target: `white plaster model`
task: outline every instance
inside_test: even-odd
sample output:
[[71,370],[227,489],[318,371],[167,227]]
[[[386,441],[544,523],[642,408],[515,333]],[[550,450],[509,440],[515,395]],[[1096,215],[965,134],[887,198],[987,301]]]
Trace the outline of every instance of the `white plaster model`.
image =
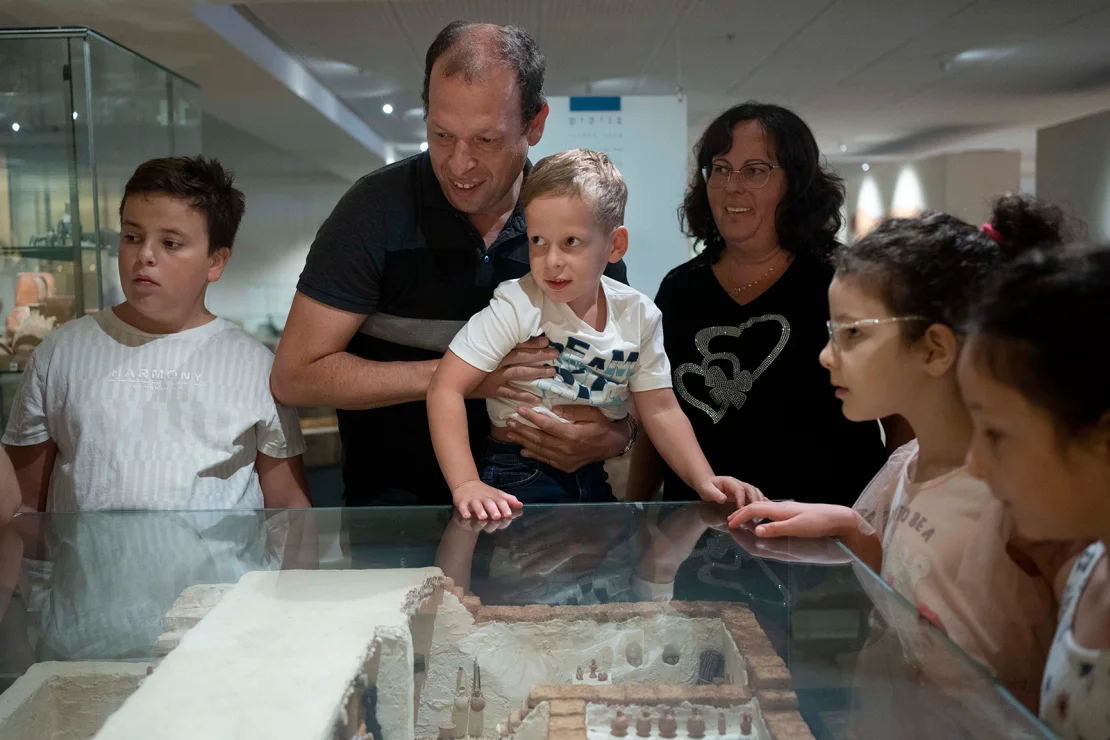
[[549,706],[547,702],[542,702],[524,718],[514,734],[514,740],[547,740],[549,725]]
[[366,681],[378,686],[378,719],[386,740],[411,740],[413,736],[414,681],[409,619],[438,585],[439,569],[419,569],[350,571],[292,571],[247,573],[185,637],[95,737],[99,740],[131,740],[156,737],[160,740],[241,740],[260,737],[269,740],[332,740],[339,728],[358,729],[349,709]]
[[0,696],[0,736],[6,740],[88,740],[136,689],[147,671],[148,664],[116,662],[44,662],[33,665],[5,691]]
[[[437,614],[426,679],[416,719],[416,737],[436,737],[440,723],[451,721],[459,666],[471,666],[477,656],[482,670],[482,689],[485,700],[485,724],[491,735],[537,684],[574,683],[600,684],[597,678],[588,679],[590,660],[596,660],[598,670],[607,672],[608,683],[696,684],[700,654],[707,649],[725,654],[725,666],[735,683],[746,684],[745,662],[719,619],[695,618],[672,614],[614,622],[552,620],[543,622],[499,622],[477,623],[454,595],[446,592]],[[628,646],[634,642],[642,648],[642,665],[633,668],[626,659]],[[676,645],[678,662],[672,666],[662,661],[664,645]],[[582,682],[575,678],[579,666],[586,668]]]

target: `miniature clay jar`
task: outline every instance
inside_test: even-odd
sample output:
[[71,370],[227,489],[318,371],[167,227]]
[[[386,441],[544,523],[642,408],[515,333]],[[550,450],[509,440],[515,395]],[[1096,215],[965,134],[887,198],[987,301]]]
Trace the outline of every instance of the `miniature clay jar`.
[[637,720],[636,726],[637,736],[646,738],[651,736],[652,726],[651,716],[649,711],[645,709]]
[[470,710],[476,712],[482,712],[486,706],[486,702],[484,698],[481,694],[475,694],[470,701]]
[[456,734],[456,727],[454,723],[448,722],[439,725],[439,729],[438,740],[455,740]]
[[694,708],[686,724],[687,732],[687,736],[693,740],[698,740],[705,737],[705,721],[698,709]]
[[589,673],[590,678],[597,678],[597,665],[596,660],[591,660],[590,665],[590,675]]
[[740,731],[742,736],[750,735],[752,730],[752,715],[749,713],[744,713],[741,720]]
[[600,682],[604,682],[608,680],[608,673],[604,671],[600,671],[597,676],[597,678]]
[[677,665],[680,658],[680,652],[677,646],[672,643],[666,645],[664,648],[662,658],[663,662],[669,665]]
[[610,723],[612,737],[625,737],[629,726],[629,722],[627,717],[621,709],[617,709],[614,717]]
[[677,730],[677,721],[672,709],[665,709],[659,721],[659,733],[661,738],[675,738]]
[[576,673],[576,679],[579,680],[583,680],[584,676],[584,672],[582,667],[578,665]]
[[727,725],[726,720],[725,712],[721,710],[718,715],[718,733],[722,735],[726,734]]
[[628,644],[625,651],[625,656],[629,665],[633,667],[639,667],[643,661],[643,650],[640,644],[636,642],[633,642]]

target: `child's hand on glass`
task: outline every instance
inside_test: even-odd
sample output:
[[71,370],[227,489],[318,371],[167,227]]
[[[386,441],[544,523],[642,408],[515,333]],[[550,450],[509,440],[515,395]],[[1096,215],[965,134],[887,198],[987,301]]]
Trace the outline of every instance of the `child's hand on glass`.
[[513,509],[523,509],[523,504],[515,497],[475,479],[459,485],[452,493],[454,503],[463,519],[469,519],[473,516],[479,520],[511,518],[513,514]]
[[[756,523],[754,531],[758,537],[818,537],[841,536],[851,527],[858,527],[857,518],[853,510],[843,506],[785,501],[761,501],[742,507],[729,516],[729,526],[734,529],[750,522]],[[757,520],[772,520],[761,523]]]
[[765,497],[758,488],[729,476],[711,476],[697,485],[696,490],[701,499],[705,501],[719,504],[728,503],[734,503],[738,508],[757,501],[766,501]]

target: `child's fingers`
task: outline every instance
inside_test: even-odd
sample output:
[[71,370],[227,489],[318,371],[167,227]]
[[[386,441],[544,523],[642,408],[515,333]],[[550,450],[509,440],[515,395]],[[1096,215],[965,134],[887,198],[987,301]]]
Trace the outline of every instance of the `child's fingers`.
[[757,536],[761,537],[770,538],[785,536],[789,536],[789,527],[786,522],[768,522],[758,525],[754,530]]
[[469,505],[478,519],[484,521],[488,518],[487,514],[480,499],[474,499],[469,502]]
[[512,514],[511,510],[507,502],[502,498],[497,501],[496,505],[502,517],[506,518],[510,518]]
[[523,504],[514,496],[505,492],[501,492],[502,501],[508,504],[508,506],[514,509],[519,509],[523,508]]
[[491,498],[484,498],[481,503],[484,507],[484,509],[493,520],[501,520],[501,514],[495,501]]
[[469,509],[469,501],[464,501],[457,504],[456,507],[464,520],[468,520],[472,517]]

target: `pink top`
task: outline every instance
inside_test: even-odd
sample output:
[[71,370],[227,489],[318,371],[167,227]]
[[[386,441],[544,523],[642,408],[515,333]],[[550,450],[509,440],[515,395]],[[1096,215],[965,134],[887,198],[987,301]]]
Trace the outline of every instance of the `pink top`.
[[[962,649],[982,664],[1022,700],[1035,701],[1053,630],[1054,600],[1049,583],[1038,573],[1027,572],[1010,557],[1008,549],[1015,549],[1013,520],[984,483],[972,477],[964,466],[929,481],[912,482],[918,451],[916,440],[896,451],[853,507],[878,530],[883,539],[883,561],[880,576],[918,609],[919,614],[938,626]],[[914,654],[924,647],[914,645],[914,630],[908,631],[904,650]]]

